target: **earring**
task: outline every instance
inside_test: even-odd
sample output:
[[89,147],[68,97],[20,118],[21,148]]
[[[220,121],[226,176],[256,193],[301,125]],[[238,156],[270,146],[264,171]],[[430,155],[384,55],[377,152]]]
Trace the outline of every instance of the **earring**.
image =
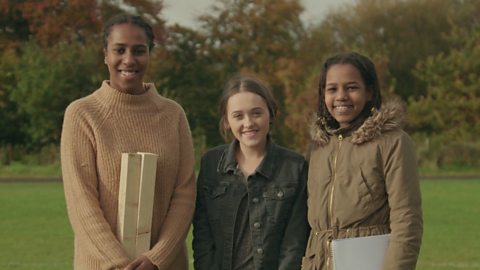
[[371,114],[373,114],[377,111],[375,107],[372,106],[371,110],[370,108]]

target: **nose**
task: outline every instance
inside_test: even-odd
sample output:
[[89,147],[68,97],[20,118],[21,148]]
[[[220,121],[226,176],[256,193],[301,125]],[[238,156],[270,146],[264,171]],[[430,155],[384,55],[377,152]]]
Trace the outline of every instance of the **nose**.
[[244,125],[245,127],[249,127],[253,126],[253,122],[251,116],[249,116],[247,115],[244,119]]
[[123,54],[122,62],[127,65],[131,64],[135,61],[133,53],[128,50]]
[[348,98],[348,94],[347,90],[343,87],[339,87],[339,89],[337,91],[336,99],[339,100],[346,100]]

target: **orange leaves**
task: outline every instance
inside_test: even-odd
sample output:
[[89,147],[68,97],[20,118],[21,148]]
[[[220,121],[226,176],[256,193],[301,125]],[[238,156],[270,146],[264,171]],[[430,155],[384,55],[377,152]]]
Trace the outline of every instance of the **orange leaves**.
[[156,36],[162,41],[164,34],[164,22],[160,17],[160,13],[163,7],[163,1],[147,0],[126,0],[120,5],[118,1],[112,0],[101,1],[93,0],[27,0],[23,1],[5,0],[0,0],[0,14],[4,13],[12,17],[16,16],[19,22],[26,22],[28,31],[32,34],[32,37],[44,46],[50,46],[59,42],[80,41],[85,40],[88,36],[100,34],[102,21],[112,15],[121,12],[129,12],[143,15],[150,21],[153,26]]
[[87,32],[94,32],[98,31],[99,25],[98,19],[96,15],[96,0],[40,0],[42,1],[27,0],[18,4],[9,2],[9,5],[19,11],[21,15],[28,23],[28,28],[38,42],[45,46],[51,45],[63,40],[69,40],[74,37],[78,37],[79,35],[83,35]]

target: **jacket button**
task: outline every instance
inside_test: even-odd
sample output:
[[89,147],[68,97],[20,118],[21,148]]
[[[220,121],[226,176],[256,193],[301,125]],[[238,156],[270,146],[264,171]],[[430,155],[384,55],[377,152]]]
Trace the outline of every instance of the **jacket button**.
[[259,248],[256,250],[257,254],[258,254],[262,255],[264,252],[263,248]]
[[283,191],[279,191],[277,194],[277,197],[282,198],[284,196],[284,192]]
[[261,227],[261,224],[259,222],[255,222],[253,225],[255,229],[256,228],[257,229]]
[[259,202],[259,199],[256,197],[252,199],[252,202],[256,204],[257,203]]

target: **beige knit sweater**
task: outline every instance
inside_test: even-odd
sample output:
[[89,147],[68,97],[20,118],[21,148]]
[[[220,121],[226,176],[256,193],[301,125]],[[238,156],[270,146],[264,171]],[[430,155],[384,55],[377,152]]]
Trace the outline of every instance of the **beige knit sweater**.
[[160,270],[182,270],[188,268],[185,241],[194,210],[195,197],[194,156],[191,135],[185,114],[181,107],[173,101],[160,96],[152,84],[147,85],[148,91],[141,95],[129,95],[118,91],[110,87],[106,80],[101,87],[90,95],[71,103],[66,110],[64,120],[61,141],[61,162],[67,208],[75,239],[74,260],[74,269],[79,270],[112,269],[121,269],[131,261],[127,256],[116,236],[118,194],[121,163],[121,154],[125,152],[149,152],[158,154],[157,175],[152,226],[152,249],[145,254]]

